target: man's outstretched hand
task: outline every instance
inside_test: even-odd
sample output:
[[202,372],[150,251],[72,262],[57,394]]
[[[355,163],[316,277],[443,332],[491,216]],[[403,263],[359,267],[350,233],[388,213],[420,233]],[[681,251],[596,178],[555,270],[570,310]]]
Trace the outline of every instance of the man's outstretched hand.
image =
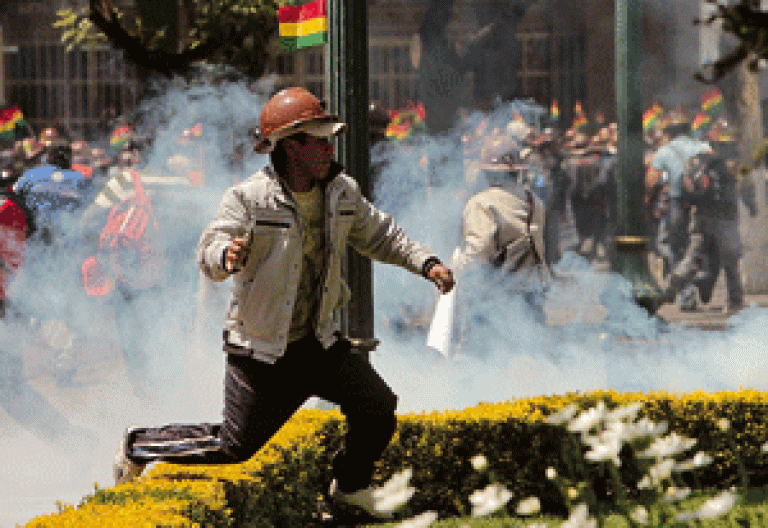
[[449,293],[455,285],[452,270],[441,264],[436,264],[429,270],[428,279],[435,283],[439,290],[444,294]]

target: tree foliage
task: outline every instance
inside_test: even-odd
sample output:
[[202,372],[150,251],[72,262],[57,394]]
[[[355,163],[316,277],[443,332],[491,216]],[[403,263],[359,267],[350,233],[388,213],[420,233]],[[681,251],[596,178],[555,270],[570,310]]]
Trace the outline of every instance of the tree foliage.
[[706,83],[715,83],[745,61],[751,71],[757,71],[760,65],[760,59],[768,59],[768,13],[761,10],[761,0],[740,0],[736,3],[723,5],[722,0],[706,0],[708,4],[714,5],[714,13],[707,18],[695,21],[699,24],[712,24],[721,23],[723,31],[734,36],[739,41],[733,50],[710,65],[705,73],[700,72],[696,73],[696,79]]
[[[111,0],[90,0],[87,7],[58,10],[54,26],[62,29],[62,41],[67,43],[67,49],[102,43],[108,43],[124,52],[126,59],[143,68],[169,77],[175,74],[187,74],[198,62],[220,63],[236,67],[251,77],[259,77],[263,72],[267,57],[267,43],[277,29],[277,5],[275,0],[181,0],[182,10],[180,14],[177,0],[137,0],[135,9],[131,10],[119,6]],[[169,14],[176,19],[172,24],[168,23]]]

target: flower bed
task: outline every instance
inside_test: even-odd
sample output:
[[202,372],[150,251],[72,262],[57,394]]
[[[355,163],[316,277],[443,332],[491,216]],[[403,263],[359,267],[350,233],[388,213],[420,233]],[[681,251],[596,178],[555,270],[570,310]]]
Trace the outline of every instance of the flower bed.
[[[667,478],[679,488],[725,488],[768,483],[766,455],[762,448],[768,440],[765,426],[768,394],[750,390],[738,392],[672,394],[661,392],[646,394],[619,394],[611,391],[538,397],[476,406],[459,411],[400,414],[394,439],[377,463],[374,482],[379,484],[407,466],[413,470],[413,485],[418,491],[401,512],[402,517],[435,510],[440,516],[469,515],[475,507],[470,498],[477,492],[493,484],[504,488],[508,513],[515,514],[514,503],[536,496],[542,511],[564,516],[569,515],[569,490],[592,489],[591,500],[613,507],[628,492],[635,498]],[[122,486],[98,490],[77,506],[67,506],[61,512],[33,519],[27,527],[94,526],[307,526],[316,509],[321,490],[330,479],[330,458],[342,444],[346,424],[338,411],[299,411],[265,448],[244,464],[224,466],[182,466],[159,463],[146,477]],[[646,434],[644,442],[613,444],[604,429],[611,411],[619,407],[625,410],[623,434]],[[688,457],[693,446],[681,441],[672,447],[670,438],[695,439],[695,451],[708,454],[687,461],[665,462],[673,456],[660,456],[652,473],[655,479],[636,489],[657,450],[675,448],[677,458]],[[661,443],[661,433],[648,424],[666,424],[671,434]],[[486,462],[482,471],[477,470],[478,455]],[[646,450],[646,458],[637,455]]]

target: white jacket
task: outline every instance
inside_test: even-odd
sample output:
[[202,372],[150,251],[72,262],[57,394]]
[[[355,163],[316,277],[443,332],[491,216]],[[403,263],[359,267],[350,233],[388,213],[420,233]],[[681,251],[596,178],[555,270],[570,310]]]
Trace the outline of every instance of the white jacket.
[[545,208],[541,200],[521,185],[510,184],[504,187],[490,186],[469,199],[463,211],[463,230],[464,248],[451,264],[458,275],[476,267],[493,263],[515,273],[508,279],[518,285],[510,288],[526,290],[532,285],[540,285],[550,272],[544,262],[545,248],[544,232]]
[[[247,341],[255,358],[271,362],[282,356],[287,344],[287,336],[298,288],[302,254],[302,226],[289,191],[278,178],[272,167],[268,166],[247,180],[226,191],[216,216],[203,233],[197,247],[197,259],[204,273],[213,281],[223,281],[231,275],[224,269],[224,251],[234,237],[251,234],[250,254],[242,269],[234,274],[232,292],[225,322],[225,330],[238,341]],[[422,274],[424,264],[433,254],[424,246],[410,241],[390,216],[376,209],[361,193],[358,184],[337,166],[338,174],[327,183],[324,194],[325,208],[325,243],[322,294],[314,327],[318,338],[327,348],[335,341],[340,322],[337,310],[346,304],[350,296],[349,290],[342,277],[342,261],[349,243],[361,254],[384,263],[395,264],[417,274]]]

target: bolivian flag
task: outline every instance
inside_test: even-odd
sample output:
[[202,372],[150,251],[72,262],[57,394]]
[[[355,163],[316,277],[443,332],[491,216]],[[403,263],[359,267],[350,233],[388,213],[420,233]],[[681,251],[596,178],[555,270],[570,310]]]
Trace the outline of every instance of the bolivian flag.
[[581,102],[577,101],[574,109],[574,113],[573,128],[578,129],[583,127],[587,125],[588,121],[587,117],[582,108]]
[[663,112],[663,110],[660,105],[655,101],[651,108],[650,108],[643,113],[643,117],[642,126],[644,132],[648,132],[659,120]]
[[22,125],[26,124],[21,111],[17,106],[11,106],[0,110],[0,139],[7,140],[16,140],[15,130],[17,125]]
[[131,139],[132,135],[132,131],[130,126],[123,126],[114,130],[110,138],[110,147],[114,149],[121,149],[127,145]]
[[702,108],[703,111],[711,116],[721,113],[723,109],[723,99],[721,91],[716,88],[701,96]]
[[696,116],[692,125],[692,130],[696,131],[701,129],[702,131],[706,130],[711,122],[710,116],[704,112],[699,112]]
[[553,100],[552,102],[550,115],[552,120],[555,121],[559,120],[560,115],[559,108],[557,100]]
[[326,5],[326,0],[294,0],[282,2],[278,11],[279,33],[281,48],[287,51],[291,51],[326,43],[328,38],[328,21]]

